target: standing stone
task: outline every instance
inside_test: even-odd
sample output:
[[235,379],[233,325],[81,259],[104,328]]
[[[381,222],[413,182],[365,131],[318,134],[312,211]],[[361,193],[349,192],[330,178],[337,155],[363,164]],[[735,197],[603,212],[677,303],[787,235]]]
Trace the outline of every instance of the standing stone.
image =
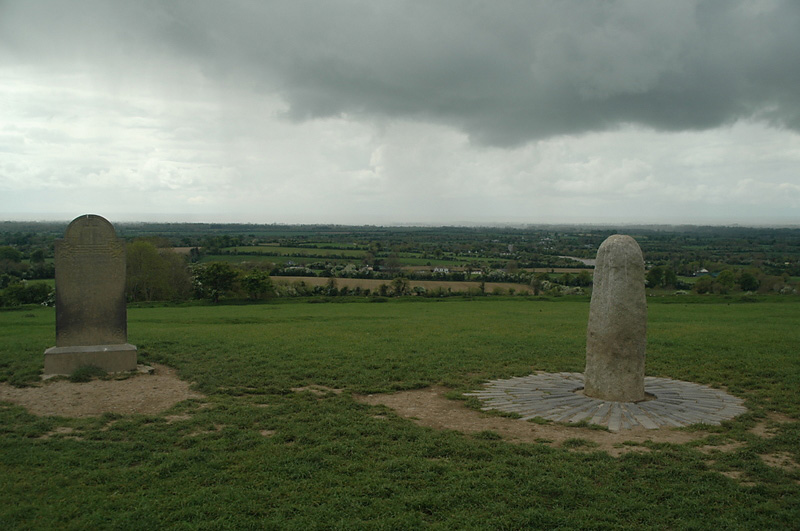
[[109,372],[136,370],[136,347],[127,343],[127,323],[125,289],[126,260],[124,243],[117,238],[113,225],[101,216],[87,214],[72,220],[66,231],[64,239],[56,241],[55,254],[56,300],[56,346],[45,351],[44,374],[69,374],[81,365],[95,365]]
[[645,400],[644,381],[647,311],[646,306],[644,260],[640,247],[632,237],[623,235],[612,235],[603,242],[599,248],[596,262],[587,331],[587,345],[584,395],[608,401],[633,402]]

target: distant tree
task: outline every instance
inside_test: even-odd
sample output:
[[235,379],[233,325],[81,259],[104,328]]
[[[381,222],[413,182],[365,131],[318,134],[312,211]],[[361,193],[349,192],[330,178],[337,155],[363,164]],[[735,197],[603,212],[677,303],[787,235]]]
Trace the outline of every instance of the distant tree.
[[0,260],[6,260],[10,262],[19,263],[22,258],[22,253],[18,250],[10,246],[0,246]]
[[404,277],[397,277],[393,279],[391,284],[392,290],[393,295],[398,296],[404,296],[410,294],[410,283],[408,279]]
[[545,283],[549,286],[550,277],[548,273],[544,272],[539,273],[535,273],[530,283],[530,285],[534,292],[534,295],[539,295],[541,291],[546,290]]
[[745,271],[740,274],[738,281],[740,288],[744,291],[756,291],[759,289],[760,283],[756,277],[752,273]]
[[579,286],[584,287],[588,286],[592,284],[592,276],[589,271],[584,269],[579,272],[576,277],[575,281],[575,285]]
[[759,281],[759,286],[758,290],[760,293],[781,292],[786,286],[785,280],[782,276],[770,275],[762,275]]
[[197,247],[192,247],[189,252],[189,261],[192,263],[198,263],[202,256],[201,250]]
[[44,262],[45,258],[44,251],[41,249],[36,249],[31,253],[30,258],[31,263],[36,264],[40,264]]
[[25,281],[13,283],[7,286],[4,291],[0,294],[0,306],[12,307],[24,304],[47,304],[52,302],[53,289],[48,285],[44,283],[29,283]]
[[664,276],[663,269],[659,266],[654,266],[647,272],[646,276],[647,286],[651,288],[655,288],[662,287]]
[[170,290],[170,280],[168,276],[166,266],[157,249],[152,243],[141,240],[127,244],[126,255],[126,287],[127,295],[133,300],[142,300],[146,301],[166,299],[165,294]]
[[295,281],[297,282],[292,283],[292,288],[294,289],[296,296],[309,296],[312,291],[310,287],[303,281]]
[[388,272],[393,274],[399,272],[402,265],[400,259],[396,253],[391,253],[386,259],[383,264],[383,268]]
[[339,296],[339,290],[338,290],[336,278],[332,277],[327,281],[325,288],[324,293],[329,296]]
[[716,281],[718,284],[727,290],[733,289],[736,283],[736,279],[735,275],[733,271],[729,269],[725,269],[717,275]]
[[172,300],[188,298],[191,288],[191,282],[184,257],[168,249],[158,249],[151,241],[137,240],[127,245],[126,254],[126,284],[127,296],[133,301]]
[[170,300],[184,300],[190,298],[192,289],[192,283],[186,257],[169,249],[162,249],[159,252],[162,259],[165,264],[166,271],[170,282],[170,289],[168,293]]
[[28,263],[21,263],[22,257],[22,253],[13,247],[9,246],[0,246],[0,274],[8,274],[17,278],[22,278],[28,267]]
[[696,293],[701,294],[709,293],[713,292],[714,288],[714,279],[710,276],[706,275],[706,276],[701,277],[694,283],[693,289]]
[[664,267],[663,272],[663,285],[670,287],[677,287],[678,283],[678,279],[675,270],[670,267]]
[[252,270],[240,278],[240,286],[247,292],[249,297],[255,299],[259,299],[271,296],[275,294],[274,286],[268,273],[261,270]]
[[232,289],[239,273],[229,264],[224,262],[214,262],[209,264],[200,266],[195,269],[195,283],[201,296],[210,298],[214,303],[218,303],[221,297],[228,291]]

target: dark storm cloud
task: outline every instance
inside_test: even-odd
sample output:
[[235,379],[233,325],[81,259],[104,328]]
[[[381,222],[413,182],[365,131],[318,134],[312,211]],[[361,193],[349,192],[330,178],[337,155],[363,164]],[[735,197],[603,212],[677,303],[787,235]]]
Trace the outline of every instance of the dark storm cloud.
[[745,119],[761,120],[800,131],[800,1],[552,2],[373,2],[328,2],[130,2],[92,4],[19,2],[0,4],[0,26],[7,49],[1,64],[49,59],[90,63],[109,76],[120,76],[126,63],[153,83],[173,65],[195,65],[212,81],[254,92],[278,93],[289,104],[288,116],[296,120],[345,114],[366,118],[395,117],[448,124],[463,130],[476,142],[511,146],[554,135],[604,130],[631,123],[667,131],[707,129]]

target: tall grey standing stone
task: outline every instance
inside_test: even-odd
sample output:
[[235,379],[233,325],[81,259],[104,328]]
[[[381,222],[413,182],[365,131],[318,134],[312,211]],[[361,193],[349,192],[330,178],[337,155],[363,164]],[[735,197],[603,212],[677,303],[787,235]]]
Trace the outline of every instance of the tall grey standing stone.
[[109,372],[136,370],[136,347],[127,343],[127,321],[125,291],[126,260],[124,243],[117,238],[113,225],[101,216],[87,214],[74,219],[67,228],[63,239],[56,241],[55,254],[56,300],[56,346],[45,351],[44,374],[69,374],[81,365],[95,365]]
[[608,401],[633,402],[645,400],[644,381],[647,312],[646,303],[644,261],[640,247],[632,237],[623,235],[612,235],[600,245],[597,256],[587,331],[587,345],[584,395]]

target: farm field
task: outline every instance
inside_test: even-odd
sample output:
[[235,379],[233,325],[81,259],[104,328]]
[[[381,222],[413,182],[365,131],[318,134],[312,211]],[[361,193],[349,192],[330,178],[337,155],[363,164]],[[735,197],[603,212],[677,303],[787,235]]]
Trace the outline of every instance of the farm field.
[[[364,404],[356,397],[441,385],[457,407],[474,408],[479,404],[457,398],[491,379],[528,375],[534,371],[583,371],[588,301],[490,298],[439,301],[402,299],[379,303],[331,303],[279,302],[259,305],[136,307],[129,308],[129,340],[140,348],[140,362],[167,364],[203,395],[153,415],[108,414],[91,418],[38,417],[9,402],[0,403],[0,524],[4,528],[292,528],[591,528],[793,528],[800,517],[800,353],[800,304],[793,298],[734,299],[736,298],[666,297],[649,303],[648,374],[722,387],[745,400],[749,413],[719,427],[682,429],[697,439],[687,443],[642,442],[616,457],[592,447],[589,428],[575,427],[574,436],[559,446],[545,440],[517,444],[490,430],[471,434],[422,426],[386,407]],[[0,312],[0,381],[37,386],[44,350],[54,343],[54,310],[32,307]]]
[[[312,258],[307,255],[278,255],[259,253],[252,254],[212,254],[204,255],[200,261],[204,263],[219,262],[225,262],[236,264],[247,262],[271,262],[275,264],[285,265],[289,263],[302,263],[323,261],[328,263],[337,264],[360,263],[361,258],[330,258],[330,254],[325,258]],[[452,260],[403,257],[401,261],[403,269],[409,269],[413,267],[432,266],[439,266],[459,268],[463,268],[465,263]],[[571,271],[580,271],[576,269],[564,269],[564,272]],[[550,271],[549,267],[541,271]]]
[[345,258],[360,260],[366,255],[366,251],[358,249],[354,249],[343,246],[339,248],[297,247],[285,247],[274,245],[261,245],[255,246],[234,247],[226,249],[229,253],[244,255],[256,254],[279,255],[286,255],[300,257],[306,257],[311,256],[324,257],[333,255]]
[[[419,287],[429,291],[439,290],[450,291],[454,293],[466,293],[479,291],[480,282],[432,281],[409,280],[410,288]],[[391,286],[391,281],[375,279],[364,279],[334,278],[335,284],[338,288],[346,287],[351,290],[355,288],[368,289],[372,292],[377,291],[381,285]],[[532,294],[534,290],[528,285],[516,283],[492,282],[484,282],[485,292],[490,294],[495,293],[507,295],[511,289],[518,294]],[[303,282],[309,286],[326,286],[332,278],[318,277],[272,277],[272,281],[276,284],[291,284],[297,282]]]
[[[202,262],[223,261],[236,263],[250,261],[271,261],[277,264],[284,264],[288,262],[304,263],[321,261],[346,264],[351,263],[360,264],[368,255],[367,251],[344,246],[336,248],[300,247],[284,247],[273,245],[260,245],[256,246],[234,247],[224,249],[224,254],[211,254],[203,256]],[[397,261],[405,267],[435,266],[458,267],[464,267],[469,262],[455,257],[434,258],[430,257],[422,257],[417,253],[397,253]]]

